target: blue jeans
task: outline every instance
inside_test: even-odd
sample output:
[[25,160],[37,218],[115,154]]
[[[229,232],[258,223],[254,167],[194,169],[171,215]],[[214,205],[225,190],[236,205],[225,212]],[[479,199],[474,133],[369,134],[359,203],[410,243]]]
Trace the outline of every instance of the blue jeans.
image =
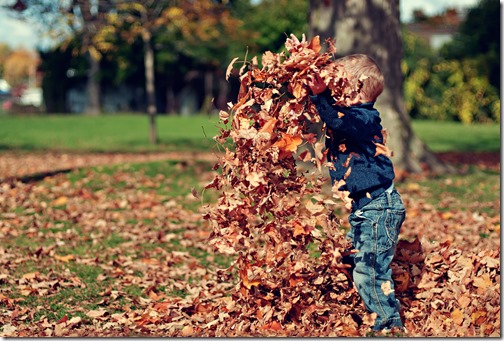
[[373,330],[389,329],[393,327],[403,327],[399,313],[399,303],[394,294],[394,284],[392,278],[392,271],[390,266],[397,245],[399,232],[405,217],[405,208],[399,193],[392,187],[360,209],[356,210],[350,214],[349,219],[351,227],[348,238],[352,240],[353,248],[360,251],[353,255],[354,268],[353,273],[353,279],[358,292],[369,311],[377,313],[377,318]]

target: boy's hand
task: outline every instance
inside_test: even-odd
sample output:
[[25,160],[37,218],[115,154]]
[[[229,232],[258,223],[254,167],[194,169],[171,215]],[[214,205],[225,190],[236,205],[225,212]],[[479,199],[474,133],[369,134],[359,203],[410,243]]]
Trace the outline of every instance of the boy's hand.
[[313,73],[315,74],[311,74],[307,77],[308,81],[307,84],[309,87],[313,95],[317,95],[325,91],[327,87],[323,80],[318,73]]

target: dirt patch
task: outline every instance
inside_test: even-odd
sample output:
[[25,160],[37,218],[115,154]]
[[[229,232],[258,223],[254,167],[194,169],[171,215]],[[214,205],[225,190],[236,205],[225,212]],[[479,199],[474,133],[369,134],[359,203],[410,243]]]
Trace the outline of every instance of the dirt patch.
[[444,152],[435,154],[442,160],[448,163],[456,165],[474,165],[492,169],[500,168],[500,158],[501,156],[499,152]]

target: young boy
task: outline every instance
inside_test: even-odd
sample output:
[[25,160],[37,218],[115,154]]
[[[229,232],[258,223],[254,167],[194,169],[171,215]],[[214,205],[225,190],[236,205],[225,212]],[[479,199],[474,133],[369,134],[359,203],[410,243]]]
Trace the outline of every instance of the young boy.
[[328,157],[333,166],[329,170],[332,183],[341,191],[349,192],[349,197],[352,201],[352,208],[349,220],[351,227],[348,237],[358,252],[352,255],[354,265],[353,279],[359,294],[368,310],[377,314],[373,331],[388,330],[394,327],[404,328],[399,313],[399,303],[394,294],[394,285],[390,266],[398,240],[400,228],[405,218],[405,208],[400,195],[393,186],[394,172],[391,160],[385,155],[380,113],[372,106],[384,88],[384,78],[379,68],[371,58],[362,54],[355,54],[333,61],[345,70],[351,83],[355,86],[361,81],[361,88],[357,97],[346,106],[336,106],[329,90],[320,77],[316,77],[308,84],[314,96],[310,96],[327,128],[326,146],[329,150]]

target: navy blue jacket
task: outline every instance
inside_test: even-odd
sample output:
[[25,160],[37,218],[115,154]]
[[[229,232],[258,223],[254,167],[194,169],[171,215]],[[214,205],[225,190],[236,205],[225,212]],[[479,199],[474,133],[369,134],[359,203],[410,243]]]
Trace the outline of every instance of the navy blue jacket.
[[[334,106],[334,101],[327,90],[325,92],[316,96],[310,96],[318,111],[321,118],[327,125],[326,147],[329,149],[328,158],[334,165],[334,169],[328,170],[333,184],[345,178],[346,184],[338,189],[351,192],[349,196],[353,199],[352,206],[353,210],[359,209],[381,194],[392,185],[394,177],[394,171],[392,162],[388,157],[382,154],[376,156],[376,146],[373,142],[383,144],[382,128],[379,113],[374,107],[374,102],[370,102],[346,107]],[[351,167],[350,173],[345,175],[349,169]]]

